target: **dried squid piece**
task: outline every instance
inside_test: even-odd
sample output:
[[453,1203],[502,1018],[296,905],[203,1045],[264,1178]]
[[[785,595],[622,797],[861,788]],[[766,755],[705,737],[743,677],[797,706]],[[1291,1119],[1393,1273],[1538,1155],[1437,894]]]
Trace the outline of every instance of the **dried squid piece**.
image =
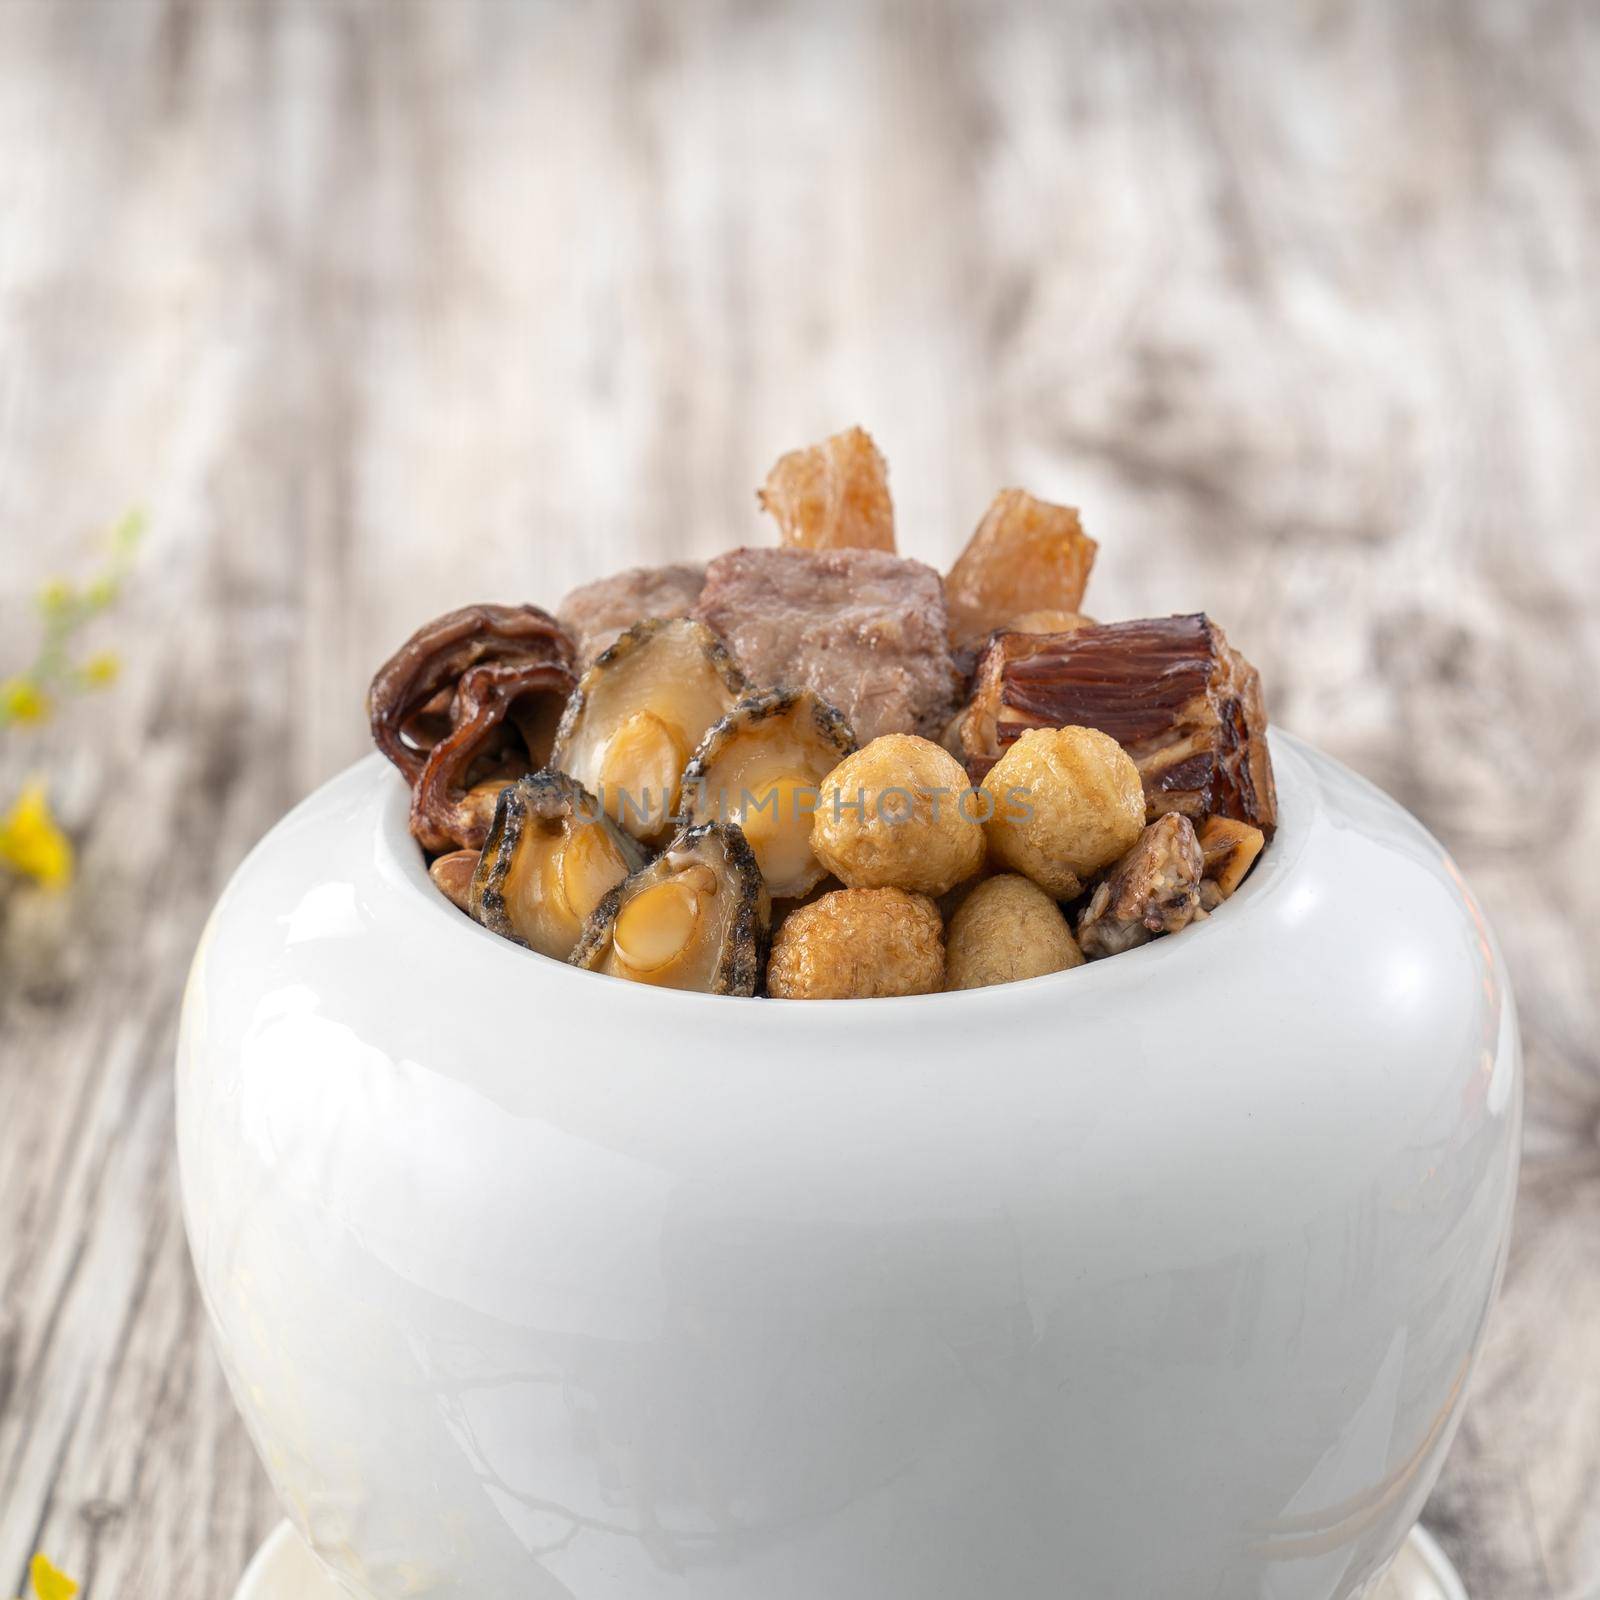
[[1193,825],[1183,816],[1171,812],[1145,827],[1139,840],[1102,881],[1079,916],[1076,937],[1084,955],[1091,960],[1124,952],[1163,934],[1175,933],[1202,915],[1199,890],[1205,861]]
[[[477,604],[447,613],[420,627],[380,669],[369,687],[367,705],[374,741],[412,785],[420,778],[429,751],[448,735],[452,727],[451,704],[463,675],[474,666],[499,662],[537,663],[564,670],[569,676],[563,695],[570,690],[574,654],[570,639],[554,618],[538,607]],[[546,733],[546,746],[559,716],[559,705]]]
[[741,996],[753,996],[760,980],[770,921],[770,898],[754,854],[738,828],[713,821],[681,832],[655,861],[609,892],[591,917],[570,960],[576,966],[655,986]]
[[894,518],[884,459],[865,430],[855,426],[816,445],[785,454],[773,466],[757,498],[778,522],[782,546],[807,549],[864,548],[895,552]]
[[595,798],[565,773],[547,771],[515,781],[501,796],[493,824],[471,880],[465,910],[482,925],[545,956],[564,961],[572,954],[589,916],[614,886],[644,866],[648,858],[642,846],[607,819]]
[[588,668],[570,699],[557,734],[549,765],[571,775],[598,797],[607,816],[638,839],[651,843],[669,832],[679,807],[681,776],[701,738],[747,691],[750,685],[726,648],[705,624],[688,618],[650,619],[629,629]]
[[999,492],[946,578],[945,587],[952,641],[959,643],[975,641],[1021,614],[1044,610],[1078,613],[1097,549],[1097,543],[1083,532],[1077,510],[1036,499],[1025,491],[1013,488]]
[[683,776],[684,805],[693,824],[713,819],[738,824],[751,846],[773,898],[794,899],[803,896],[827,874],[811,848],[812,821],[818,789],[825,777],[857,747],[848,722],[834,707],[810,690],[769,692],[743,699],[706,734]]
[[1100,729],[1123,745],[1140,771],[1149,820],[1175,810],[1195,821],[1217,813],[1257,826],[1269,839],[1276,823],[1276,793],[1266,735],[1267,718],[1258,672],[1228,643],[1222,629],[1202,613],[1104,625],[1062,634],[1000,633],[990,639],[979,658],[972,701],[959,729],[969,771],[979,779],[1021,734],[1033,728],[1079,725]]

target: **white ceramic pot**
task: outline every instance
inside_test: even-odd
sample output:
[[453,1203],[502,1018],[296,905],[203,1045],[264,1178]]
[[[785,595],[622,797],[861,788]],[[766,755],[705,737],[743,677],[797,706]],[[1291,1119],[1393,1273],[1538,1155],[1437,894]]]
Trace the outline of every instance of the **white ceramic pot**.
[[1020,985],[910,1000],[781,1004],[659,992],[547,962],[474,926],[436,894],[406,833],[402,780],[374,756],[322,788],[273,830],[233,878],[203,937],[188,988],[178,1060],[182,1182],[193,1254],[233,1389],[288,1514],[314,1549],[359,1595],[487,1600],[1330,1600],[1363,1594],[1415,1520],[1451,1438],[1503,1260],[1517,1170],[1521,1089],[1515,1008],[1491,931],[1447,855],[1402,809],[1325,756],[1274,735],[1283,825],[1244,889],[1209,922],[1115,959]]

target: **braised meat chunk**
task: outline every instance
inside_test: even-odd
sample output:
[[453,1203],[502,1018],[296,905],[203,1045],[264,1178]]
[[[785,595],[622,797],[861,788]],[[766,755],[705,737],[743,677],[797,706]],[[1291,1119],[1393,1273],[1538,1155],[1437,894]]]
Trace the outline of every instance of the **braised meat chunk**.
[[863,745],[886,732],[911,732],[936,737],[953,709],[960,682],[948,647],[946,610],[939,575],[922,563],[871,550],[740,549],[712,561],[695,613],[725,641],[752,680],[766,688],[811,689],[842,713]]
[[1062,634],[999,633],[988,642],[978,662],[972,703],[961,723],[961,740],[972,775],[980,778],[1021,734],[1032,728],[1080,725],[1099,729],[1124,746],[1140,771],[1150,820],[1174,810],[1196,821],[1215,813],[1249,823],[1270,837],[1276,822],[1276,799],[1259,675],[1206,615],[1196,614],[1102,625]]
[[560,622],[575,641],[578,665],[586,666],[640,620],[685,616],[693,609],[704,583],[705,567],[697,564],[674,564],[657,567],[636,567],[573,589],[557,609]]

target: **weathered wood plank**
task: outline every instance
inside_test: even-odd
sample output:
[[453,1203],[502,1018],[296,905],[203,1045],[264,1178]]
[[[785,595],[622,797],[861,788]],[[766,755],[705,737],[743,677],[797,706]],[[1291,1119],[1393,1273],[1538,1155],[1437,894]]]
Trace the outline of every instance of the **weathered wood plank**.
[[1104,547],[1091,604],[1103,616],[1206,605],[1264,666],[1279,719],[1345,756],[1417,809],[1457,852],[1500,928],[1520,988],[1530,1066],[1528,1173],[1508,1280],[1464,1428],[1429,1513],[1482,1597],[1594,1600],[1600,1577],[1600,897],[1600,613],[1599,466],[1589,420],[1600,400],[1600,15],[1584,4],[847,7],[693,3],[657,10],[295,0],[5,0],[0,41],[0,668],[21,644],[36,582],[87,553],[87,531],[137,500],[151,510],[152,543],[118,626],[130,663],[124,684],[23,748],[0,747],[0,788],[45,765],[84,844],[80,890],[63,903],[9,894],[0,939],[0,1592],[41,1542],[103,1595],[221,1596],[274,1513],[205,1341],[177,1219],[168,1066],[181,972],[213,894],[246,847],[290,801],[362,748],[359,696],[374,660],[426,613],[475,597],[547,598],[608,567],[764,537],[750,492],[776,450],[859,417],[887,449],[906,548],[943,560],[1002,481],[1077,501]]

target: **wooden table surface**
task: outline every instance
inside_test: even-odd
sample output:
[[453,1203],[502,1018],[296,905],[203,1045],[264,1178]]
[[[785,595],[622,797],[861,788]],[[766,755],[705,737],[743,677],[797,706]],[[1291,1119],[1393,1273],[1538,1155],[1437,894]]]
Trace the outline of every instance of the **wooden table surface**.
[[682,3],[655,11],[469,0],[197,4],[184,0],[0,0],[0,669],[26,656],[38,583],[91,561],[94,530],[139,503],[151,519],[137,582],[103,636],[128,658],[123,683],[35,734],[0,733],[0,793],[45,769],[82,850],[73,892],[0,897],[0,1595],[16,1593],[35,1547],[86,1580],[88,1600],[221,1600],[276,1513],[207,1344],[175,1204],[170,1063],[181,975],[209,903],[248,845],[294,800],[364,748],[361,691],[374,663],[424,615],[472,598],[541,599],[619,565],[764,539],[750,492],[777,451],[861,419],[889,454],[904,549],[942,564],[1002,482],[1079,504],[1104,549],[1090,604],[1103,617],[1206,607],[1263,667],[1277,720],[1346,758],[1418,811],[1457,854],[1491,911],[1515,969],[1530,1069],[1527,1157],[1513,1258],[1462,1431],[1428,1515],[1479,1600],[1573,1600],[1600,1595],[1600,700],[1600,11],[1585,5],[811,6]]

